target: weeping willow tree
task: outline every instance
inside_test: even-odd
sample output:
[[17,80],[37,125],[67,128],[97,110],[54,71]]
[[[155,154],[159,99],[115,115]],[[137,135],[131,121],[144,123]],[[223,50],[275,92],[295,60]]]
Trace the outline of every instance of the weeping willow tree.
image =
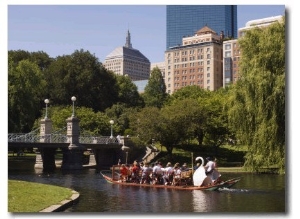
[[240,78],[231,90],[229,105],[229,123],[235,131],[238,139],[244,144],[248,145],[248,152],[245,157],[245,168],[252,171],[256,171],[261,167],[278,167],[281,173],[285,173],[285,18],[282,22],[277,22],[265,28],[255,28],[246,32],[245,36],[239,39],[239,43],[242,55],[239,65],[240,69]]

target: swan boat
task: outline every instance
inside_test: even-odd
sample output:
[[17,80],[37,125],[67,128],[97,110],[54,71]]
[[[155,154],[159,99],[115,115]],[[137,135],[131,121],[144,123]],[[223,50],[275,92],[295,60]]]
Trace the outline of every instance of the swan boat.
[[202,164],[194,171],[190,170],[189,175],[187,170],[185,174],[181,176],[175,185],[150,184],[144,184],[146,183],[141,184],[136,182],[126,181],[120,180],[120,165],[113,165],[110,170],[103,170],[99,172],[107,182],[110,183],[125,186],[145,187],[156,188],[168,189],[179,190],[207,190],[214,191],[225,188],[229,188],[233,186],[242,179],[240,177],[232,178],[225,181],[219,180],[221,175],[216,169],[211,176],[206,175],[204,165],[203,167],[204,161],[202,157],[197,157],[196,160],[201,160]]

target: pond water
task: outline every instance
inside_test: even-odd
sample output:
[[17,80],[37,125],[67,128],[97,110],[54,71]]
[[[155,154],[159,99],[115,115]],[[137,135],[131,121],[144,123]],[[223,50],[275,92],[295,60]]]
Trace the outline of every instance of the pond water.
[[79,192],[80,196],[79,201],[64,212],[71,212],[97,213],[97,215],[111,213],[133,214],[166,213],[193,214],[206,213],[217,214],[224,213],[228,214],[232,213],[247,214],[251,213],[273,215],[282,215],[286,214],[288,206],[286,191],[286,180],[285,175],[261,174],[239,173],[222,173],[223,180],[239,176],[243,179],[230,189],[226,189],[219,191],[185,191],[150,188],[128,187],[117,185],[107,183],[98,171],[94,169],[85,169],[77,171],[62,172],[59,168],[53,173],[44,173],[39,169],[26,169],[23,164],[18,168],[19,164],[15,164],[15,168],[9,168],[8,175],[8,179],[21,180],[56,185],[70,188]]

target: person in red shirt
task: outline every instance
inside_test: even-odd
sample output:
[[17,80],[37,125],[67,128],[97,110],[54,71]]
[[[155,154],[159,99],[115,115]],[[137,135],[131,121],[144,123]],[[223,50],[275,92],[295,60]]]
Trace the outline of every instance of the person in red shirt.
[[139,176],[140,172],[140,167],[137,161],[134,161],[132,169],[132,173],[131,178],[133,182],[135,182],[139,183],[140,181],[140,176],[139,178],[140,174]]
[[126,182],[128,175],[128,169],[125,164],[122,164],[120,170],[121,176],[121,180],[124,182]]

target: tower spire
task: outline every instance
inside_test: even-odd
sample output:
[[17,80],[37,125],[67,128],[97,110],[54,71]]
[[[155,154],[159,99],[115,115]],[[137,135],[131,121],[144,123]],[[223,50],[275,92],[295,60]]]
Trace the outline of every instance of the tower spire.
[[131,39],[130,33],[128,28],[128,30],[126,40],[126,42],[125,47],[130,48],[132,48]]

